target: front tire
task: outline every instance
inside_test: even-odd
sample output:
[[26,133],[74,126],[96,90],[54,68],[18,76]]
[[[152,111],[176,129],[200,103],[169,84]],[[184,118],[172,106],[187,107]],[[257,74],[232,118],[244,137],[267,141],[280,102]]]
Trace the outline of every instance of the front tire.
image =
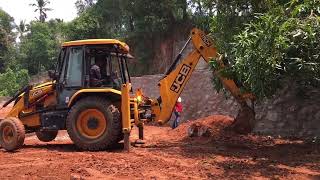
[[10,118],[5,119],[0,122],[0,144],[5,150],[9,151],[13,151],[18,149],[24,144],[25,134],[25,129],[23,124],[18,118],[12,117],[8,117]]
[[66,124],[68,133],[71,139],[80,149],[94,151],[103,150],[111,147],[119,142],[119,137],[123,137],[122,130],[122,126],[120,113],[118,109],[105,98],[97,97],[86,97],[86,98],[79,100],[71,109],[68,115]]
[[53,140],[57,137],[58,131],[56,130],[54,131],[38,131],[37,130],[36,135],[40,141],[45,142],[49,142]]

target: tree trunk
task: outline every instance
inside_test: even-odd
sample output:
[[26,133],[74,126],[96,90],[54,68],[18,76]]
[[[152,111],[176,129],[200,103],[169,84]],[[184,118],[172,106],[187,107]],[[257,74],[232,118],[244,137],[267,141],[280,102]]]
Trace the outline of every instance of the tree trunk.
[[130,15],[129,18],[129,22],[130,32],[133,32],[134,30],[134,19],[132,15]]
[[255,118],[255,113],[252,108],[251,109],[248,105],[244,104],[240,109],[234,121],[231,125],[231,129],[236,132],[240,134],[247,134],[251,132],[252,132],[254,126]]

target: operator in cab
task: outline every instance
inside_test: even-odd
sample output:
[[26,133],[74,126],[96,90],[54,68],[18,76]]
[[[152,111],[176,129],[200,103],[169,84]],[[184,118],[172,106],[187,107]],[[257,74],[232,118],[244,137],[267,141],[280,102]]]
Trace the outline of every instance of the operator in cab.
[[100,66],[98,64],[95,59],[91,59],[90,77],[90,86],[93,87],[98,87],[102,86],[102,79]]

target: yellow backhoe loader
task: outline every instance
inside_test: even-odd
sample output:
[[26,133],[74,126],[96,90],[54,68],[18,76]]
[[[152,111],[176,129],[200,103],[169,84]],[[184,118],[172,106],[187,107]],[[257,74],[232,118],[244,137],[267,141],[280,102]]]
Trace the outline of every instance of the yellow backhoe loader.
[[[212,40],[199,29],[193,29],[187,42],[178,56],[159,82],[160,96],[156,98],[151,98],[144,96],[140,88],[133,94],[127,61],[133,58],[129,53],[129,46],[123,42],[112,39],[94,39],[66,42],[62,46],[55,71],[49,71],[49,75],[52,81],[35,86],[29,85],[21,89],[8,101],[2,106],[4,107],[14,102],[12,109],[0,123],[0,145],[8,151],[16,150],[23,145],[26,133],[35,133],[40,141],[48,142],[55,139],[59,130],[67,130],[71,139],[80,149],[94,151],[107,149],[124,139],[124,146],[128,151],[130,144],[129,138],[132,127],[136,125],[139,129],[139,139],[143,139],[143,126],[146,121],[152,120],[164,124],[169,120],[176,102],[193,72],[201,57],[208,63],[211,59],[217,59],[221,69],[225,68],[223,62],[218,58],[217,51]],[[234,128],[242,132],[250,131],[254,117],[254,112],[247,101],[255,99],[251,93],[241,93],[233,80],[219,77],[225,87],[240,104],[241,108],[234,124]],[[182,52],[191,40],[194,48],[186,57],[182,57]],[[248,122],[248,126],[241,126],[242,122]],[[250,127],[247,129],[240,129],[243,127]]]

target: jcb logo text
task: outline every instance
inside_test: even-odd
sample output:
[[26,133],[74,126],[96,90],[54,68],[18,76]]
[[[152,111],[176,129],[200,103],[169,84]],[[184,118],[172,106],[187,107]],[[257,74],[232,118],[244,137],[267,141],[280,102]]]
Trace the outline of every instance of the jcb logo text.
[[209,47],[213,44],[212,40],[208,38],[205,34],[200,34],[200,36],[202,40],[205,44],[208,48]]
[[170,90],[174,91],[174,92],[178,93],[186,79],[186,78],[189,73],[191,69],[191,67],[184,64],[183,64],[179,72],[179,73],[176,78],[172,85],[171,84]]

